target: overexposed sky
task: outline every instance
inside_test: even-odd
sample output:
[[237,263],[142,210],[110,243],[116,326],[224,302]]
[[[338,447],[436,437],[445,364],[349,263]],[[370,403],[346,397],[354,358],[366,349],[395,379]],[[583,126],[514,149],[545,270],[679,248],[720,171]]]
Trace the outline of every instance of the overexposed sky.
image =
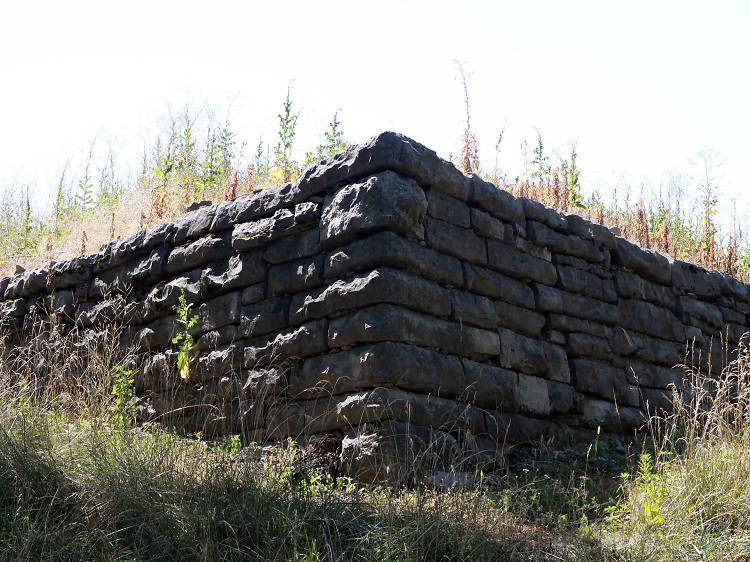
[[690,171],[689,161],[701,149],[711,149],[726,161],[719,174],[724,204],[736,197],[741,214],[750,210],[742,195],[750,191],[750,1],[607,1],[409,2],[251,2],[247,1],[13,2],[0,0],[0,184],[31,185],[38,200],[47,199],[66,160],[81,161],[94,137],[101,146],[111,141],[121,161],[135,164],[147,136],[157,133],[157,119],[173,109],[210,103],[228,112],[238,137],[254,146],[260,134],[272,140],[288,82],[294,79],[292,97],[301,110],[297,140],[300,150],[314,146],[337,108],[348,140],[358,143],[383,130],[402,131],[446,157],[459,151],[464,119],[463,93],[454,61],[459,59],[468,73],[472,118],[483,160],[490,168],[497,135],[506,117],[509,123],[500,162],[512,176],[522,173],[520,141],[534,142],[538,128],[548,148],[567,151],[571,141],[577,141],[585,187],[605,190],[625,181],[635,188],[647,180],[656,189],[666,170]]

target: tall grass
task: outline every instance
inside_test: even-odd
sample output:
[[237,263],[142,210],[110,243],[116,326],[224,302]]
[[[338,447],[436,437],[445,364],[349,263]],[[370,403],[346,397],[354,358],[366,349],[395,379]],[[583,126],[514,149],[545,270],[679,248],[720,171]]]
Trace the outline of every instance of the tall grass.
[[[584,469],[553,470],[542,457],[525,464],[523,470],[486,475],[481,484],[469,489],[440,490],[422,485],[398,489],[362,485],[305,462],[307,450],[292,443],[241,447],[236,438],[210,442],[186,438],[157,425],[135,426],[115,414],[112,392],[118,366],[129,363],[131,356],[118,348],[104,332],[97,337],[39,331],[48,345],[11,345],[4,339],[0,365],[0,559],[206,560],[454,560],[570,559],[595,560],[614,555],[610,548],[580,530],[579,519],[586,513],[596,513],[610,496],[597,494]],[[79,353],[73,361],[64,360],[73,349]],[[75,385],[66,378],[76,372]]]

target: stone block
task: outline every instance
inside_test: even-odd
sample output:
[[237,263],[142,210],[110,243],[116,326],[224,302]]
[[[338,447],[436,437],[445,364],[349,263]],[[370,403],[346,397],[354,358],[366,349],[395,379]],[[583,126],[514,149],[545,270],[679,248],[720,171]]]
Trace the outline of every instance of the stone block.
[[539,222],[529,220],[527,223],[527,232],[530,240],[540,246],[546,247],[552,251],[578,257],[587,261],[604,264],[608,264],[610,259],[608,250],[593,240],[583,240],[579,237],[574,235],[560,233]]
[[323,246],[328,248],[350,242],[366,234],[387,229],[410,238],[423,239],[423,222],[427,209],[427,202],[424,192],[415,181],[390,171],[385,171],[371,176],[360,182],[343,187],[332,196],[327,197],[322,210],[320,239]]
[[593,394],[605,399],[628,405],[638,406],[638,398],[629,387],[624,370],[602,362],[579,358],[570,360],[570,365],[574,379],[575,389],[579,392]]
[[501,327],[508,328],[512,330],[528,336],[538,336],[547,321],[544,316],[530,310],[512,305],[498,299],[494,304],[496,315],[496,323]]
[[204,298],[232,290],[243,289],[251,285],[258,284],[264,280],[266,275],[266,269],[261,252],[235,254],[227,260],[213,265],[204,271],[201,277],[200,288],[201,294]]
[[535,281],[548,285],[554,285],[557,280],[557,270],[551,263],[531,256],[511,246],[490,238],[487,242],[488,248],[488,266],[491,268],[516,278],[526,281]]
[[240,292],[234,292],[213,299],[202,304],[198,307],[197,312],[199,318],[197,323],[190,332],[194,335],[202,334],[239,321],[240,303]]
[[482,265],[487,264],[487,251],[484,239],[474,234],[471,230],[458,227],[440,220],[429,217],[425,221],[425,239],[430,248],[452,255],[462,260]]
[[645,250],[623,238],[617,237],[617,249],[615,253],[617,257],[617,263],[649,279],[665,285],[671,284],[672,276],[672,269],[668,260],[666,257],[652,250]]
[[216,261],[222,260],[231,255],[232,251],[228,239],[209,236],[195,241],[188,245],[179,247],[172,250],[167,259],[165,271],[171,274],[189,270]]
[[458,287],[463,286],[463,272],[461,262],[457,259],[411,242],[391,232],[386,231],[372,235],[364,239],[352,243],[329,254],[326,259],[324,275],[326,279],[339,279],[347,276],[354,272],[369,271],[379,266],[387,266],[405,270],[442,284]]
[[487,213],[478,209],[472,208],[470,213],[471,227],[476,234],[482,237],[500,240],[508,243],[512,241],[513,233],[512,227],[503,223],[498,219]]
[[543,285],[533,284],[537,311],[561,314],[614,326],[618,324],[618,308],[611,304],[579,295],[568,293]]
[[474,293],[494,299],[500,299],[511,304],[529,309],[535,308],[533,291],[527,284],[492,270],[464,262],[463,266],[464,272],[465,288]]
[[632,299],[620,299],[617,308],[619,323],[626,329],[636,331],[659,338],[682,342],[686,340],[685,328],[676,316],[670,311],[646,302]]
[[282,330],[288,327],[288,320],[289,300],[276,298],[261,301],[251,305],[242,307],[240,318],[240,326],[242,336],[250,338]]
[[618,298],[613,281],[603,279],[598,276],[580,269],[558,265],[559,286],[565,290],[569,291],[610,303],[616,302]]
[[321,252],[321,247],[319,237],[320,233],[318,228],[314,228],[306,231],[296,233],[279,239],[269,244],[265,252],[265,259],[268,263],[275,264],[279,264],[315,255]]
[[566,344],[565,349],[568,355],[572,357],[590,357],[606,361],[611,358],[612,351],[606,339],[601,338],[587,334],[571,332],[566,334]]
[[707,302],[688,297],[679,297],[679,309],[682,320],[688,324],[694,324],[696,320],[707,324],[713,328],[719,330],[723,325],[723,316],[719,309],[715,306]]
[[530,374],[544,376],[551,379],[566,383],[570,381],[570,373],[566,354],[563,349],[553,344],[537,339],[526,337],[506,329],[499,329],[500,345],[499,363],[502,367]]
[[238,252],[242,252],[251,250],[265,246],[277,239],[287,235],[293,231],[294,225],[294,216],[291,211],[284,209],[280,209],[271,217],[265,218],[252,222],[239,223],[234,225],[232,236],[232,247]]
[[474,358],[487,358],[498,354],[500,346],[497,333],[428,316],[389,304],[380,304],[331,320],[328,339],[330,347],[344,347],[356,344],[384,341],[395,341],[437,349],[444,352]]
[[[451,319],[460,323],[487,329],[495,329],[497,326],[497,316],[493,302],[485,297],[476,295],[472,293],[455,289],[450,292],[451,313],[450,313]],[[435,298],[434,293],[430,293],[429,298]]]
[[300,323],[308,319],[330,316],[380,303],[396,304],[428,313],[434,316],[446,317],[450,315],[452,310],[452,292],[435,283],[411,274],[385,267],[381,267],[367,274],[362,274],[347,280],[339,280],[328,286],[308,294],[298,294],[293,297],[290,314],[292,323]]
[[497,187],[474,174],[467,174],[472,187],[470,199],[471,204],[485,211],[502,220],[513,222],[519,225],[525,225],[525,219],[526,219],[522,205],[512,194],[505,190]]
[[551,409],[550,402],[548,381],[541,378],[520,373],[518,376],[518,384],[516,388],[516,398],[520,408],[521,412],[540,417],[549,416]]
[[243,367],[252,369],[275,363],[281,362],[291,358],[302,358],[322,353],[328,351],[327,340],[327,330],[328,324],[326,320],[313,321],[287,330],[278,334],[270,340],[258,345],[249,344],[245,347]]
[[308,258],[270,267],[268,274],[268,295],[271,297],[287,293],[294,293],[319,286],[323,283],[323,256],[316,256],[312,258]]
[[430,189],[426,191],[427,203],[427,212],[430,216],[460,227],[467,228],[471,227],[470,209],[468,205],[462,201],[452,197],[437,189]]
[[642,413],[639,409],[615,404],[611,402],[597,399],[589,397],[585,397],[583,403],[583,420],[591,429],[599,427],[604,431],[616,433],[629,433],[634,431],[641,427],[646,421]]

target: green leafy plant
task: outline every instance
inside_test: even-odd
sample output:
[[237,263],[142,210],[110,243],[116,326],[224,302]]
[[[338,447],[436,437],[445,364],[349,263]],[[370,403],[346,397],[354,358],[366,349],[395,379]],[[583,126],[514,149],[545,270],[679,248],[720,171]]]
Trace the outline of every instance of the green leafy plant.
[[177,323],[182,326],[181,330],[173,337],[172,343],[178,345],[178,371],[182,380],[189,380],[190,374],[190,351],[194,341],[189,331],[198,322],[198,314],[191,315],[192,303],[188,303],[185,297],[184,289],[181,289],[181,293],[177,304],[173,308],[178,316]]
[[113,419],[120,425],[125,427],[129,426],[135,415],[134,405],[132,401],[134,394],[134,378],[132,370],[127,370],[118,364],[114,369],[112,390],[110,394],[114,397],[114,401],[110,408]]

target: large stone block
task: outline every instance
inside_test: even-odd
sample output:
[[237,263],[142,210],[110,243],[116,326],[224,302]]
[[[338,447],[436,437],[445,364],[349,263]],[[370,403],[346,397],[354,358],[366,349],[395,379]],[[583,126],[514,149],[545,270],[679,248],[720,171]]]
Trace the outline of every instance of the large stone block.
[[583,419],[584,423],[593,429],[599,427],[604,431],[618,433],[630,433],[641,427],[646,421],[642,412],[637,408],[620,405],[615,405],[614,403],[589,397],[585,397],[583,404]]
[[584,319],[608,325],[616,325],[618,321],[618,308],[612,304],[582,296],[564,292],[544,285],[533,284],[537,311],[555,313]]
[[458,227],[440,220],[429,217],[425,220],[425,236],[428,247],[454,256],[462,260],[482,265],[487,263],[487,251],[484,239],[478,236],[471,230]]
[[361,343],[385,341],[396,341],[440,350],[445,352],[472,358],[486,358],[496,355],[501,350],[497,333],[428,316],[403,308],[388,304],[380,304],[331,320],[328,339],[330,347],[343,347]]
[[318,228],[308,230],[283,237],[269,244],[265,252],[265,260],[269,263],[274,264],[278,264],[315,255],[321,252],[320,237],[320,232]]
[[243,367],[252,369],[271,364],[277,364],[292,358],[302,358],[319,354],[328,351],[327,338],[328,321],[324,320],[319,320],[286,330],[264,342],[257,344],[250,344],[245,347]]
[[279,209],[273,216],[252,222],[239,223],[234,225],[232,236],[232,247],[238,252],[242,252],[262,247],[267,245],[271,242],[292,232],[294,228],[294,216],[291,211],[284,209]]
[[626,299],[620,299],[617,309],[619,323],[627,329],[636,331],[659,338],[682,342],[686,341],[686,335],[684,326],[672,312],[643,301]]
[[235,254],[227,260],[213,265],[204,271],[201,277],[201,294],[204,298],[232,290],[241,289],[260,283],[265,279],[266,269],[261,252]]
[[616,302],[618,297],[614,287],[614,283],[611,279],[607,280],[588,272],[575,268],[563,266],[558,266],[557,270],[558,272],[560,287],[566,290],[607,302],[612,303]]
[[311,258],[307,258],[300,260],[270,267],[269,269],[267,286],[268,294],[271,297],[287,293],[294,293],[319,286],[323,283],[323,256],[316,256]]
[[471,227],[470,207],[462,201],[452,197],[437,189],[429,189],[426,193],[428,206],[427,213],[433,217],[460,227],[467,228]]
[[553,344],[538,339],[526,337],[506,329],[498,329],[501,350],[499,357],[499,362],[502,367],[527,373],[542,376],[565,383],[570,382],[570,375],[567,357],[563,349]]
[[277,299],[264,300],[251,305],[242,307],[241,311],[240,320],[241,334],[245,337],[255,337],[266,334],[279,331],[288,327],[289,299]]
[[177,247],[171,251],[167,259],[165,271],[168,273],[175,273],[192,269],[209,263],[215,261],[226,259],[232,252],[228,239],[213,236],[209,236],[195,241],[185,246]]
[[546,322],[544,315],[539,314],[530,310],[512,305],[498,299],[494,304],[496,315],[496,323],[501,327],[508,328],[512,330],[528,336],[535,336],[539,335]]
[[423,222],[427,209],[427,202],[424,192],[414,180],[400,176],[392,171],[383,171],[360,182],[340,188],[333,196],[326,197],[321,218],[321,242],[326,248],[347,243],[365,234],[387,229],[411,238],[423,239]]
[[496,270],[516,278],[528,281],[535,281],[548,285],[554,285],[557,280],[557,270],[551,263],[531,256],[511,246],[490,238],[487,242],[488,248],[488,266]]
[[552,251],[578,257],[590,262],[608,264],[610,259],[608,250],[594,240],[584,240],[575,235],[562,234],[552,229],[541,223],[531,220],[527,221],[527,232],[530,240],[538,245],[546,247]]
[[533,291],[527,284],[492,270],[464,262],[463,267],[464,271],[465,287],[470,291],[494,299],[500,299],[511,304],[529,309],[535,308]]
[[660,283],[667,285],[671,282],[672,274],[672,269],[668,260],[666,257],[652,250],[645,250],[623,238],[617,237],[617,249],[615,253],[618,263],[647,278]]
[[463,286],[463,272],[461,262],[457,259],[411,242],[391,232],[386,231],[369,236],[365,239],[354,242],[329,254],[326,259],[324,275],[326,279],[334,279],[346,277],[354,272],[369,271],[379,266],[387,266],[405,270],[446,285],[457,287]]
[[588,359],[578,358],[570,360],[570,365],[573,372],[575,389],[579,392],[593,394],[602,398],[623,404],[637,407],[639,403],[637,391],[627,383],[627,378],[624,370],[601,362]]
[[347,280],[339,280],[327,287],[308,294],[298,294],[293,298],[291,308],[291,321],[297,324],[309,319],[333,315],[382,303],[396,304],[428,313],[440,317],[450,316],[452,309],[452,293],[435,283],[405,272],[385,267],[381,267],[367,274],[359,275]]

